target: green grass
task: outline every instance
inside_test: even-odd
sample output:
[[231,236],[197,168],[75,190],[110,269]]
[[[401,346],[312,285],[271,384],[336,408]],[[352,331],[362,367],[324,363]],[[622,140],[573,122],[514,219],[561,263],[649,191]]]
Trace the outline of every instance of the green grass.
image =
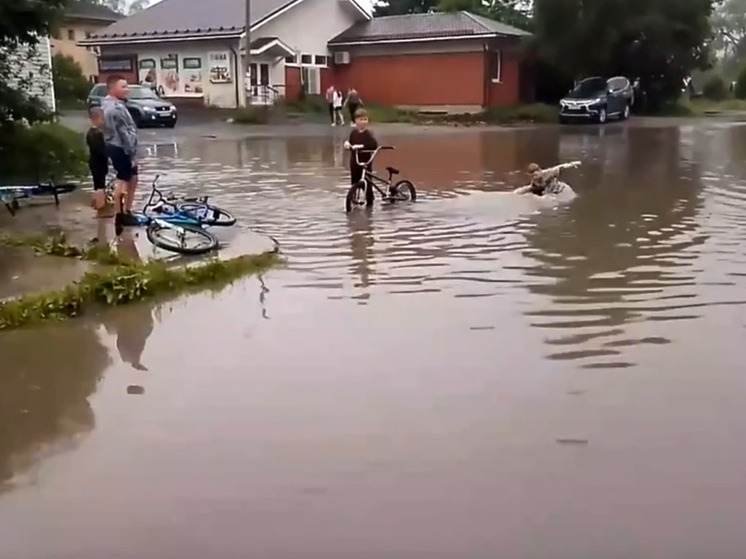
[[657,113],[660,116],[706,116],[708,115],[738,112],[746,112],[746,100],[730,98],[720,101],[713,101],[701,98],[695,99],[681,99],[665,107]]
[[63,235],[55,234],[46,238],[34,235],[20,236],[3,236],[0,241],[4,246],[28,247],[44,255],[83,259],[95,262],[100,265],[85,274],[80,280],[61,289],[0,302],[0,332],[46,321],[68,319],[82,315],[89,309],[104,306],[116,306],[157,296],[172,295],[197,289],[219,289],[246,275],[260,272],[281,262],[279,255],[273,252],[256,255],[247,255],[227,260],[211,259],[197,265],[188,267],[173,267],[159,261],[135,262],[122,260],[106,248],[83,249],[67,244]]

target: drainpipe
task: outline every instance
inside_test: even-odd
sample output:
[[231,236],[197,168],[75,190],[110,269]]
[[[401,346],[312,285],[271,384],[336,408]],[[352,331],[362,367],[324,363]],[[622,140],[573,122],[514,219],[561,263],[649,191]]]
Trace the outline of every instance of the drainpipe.
[[[245,81],[249,74],[251,66],[250,65],[250,50],[251,40],[250,36],[251,18],[251,0],[245,0],[245,49],[244,66],[243,68],[244,72],[243,76]],[[251,103],[251,81],[249,78],[249,83],[244,85],[245,106],[249,107]]]
[[486,42],[483,45],[483,109],[487,109],[489,106],[490,78],[490,67],[489,48]]
[[235,78],[234,82],[235,86],[235,90],[236,108],[240,108],[242,97],[241,99],[240,92],[239,69],[239,65],[240,51],[238,51],[231,46],[230,49],[234,56],[233,61],[233,71]]

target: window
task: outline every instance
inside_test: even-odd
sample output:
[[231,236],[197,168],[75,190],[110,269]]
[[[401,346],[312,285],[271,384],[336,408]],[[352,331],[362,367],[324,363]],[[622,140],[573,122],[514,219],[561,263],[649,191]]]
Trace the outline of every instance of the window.
[[326,56],[316,55],[314,59],[314,63],[317,65],[322,66],[328,66],[328,57]]
[[298,61],[297,56],[298,55],[292,55],[294,56],[289,56],[285,58],[285,63],[288,64],[297,64]]
[[71,41],[75,41],[75,33],[74,29],[68,29],[67,32],[67,39]]
[[201,69],[201,58],[195,57],[189,57],[183,59],[183,69]]
[[302,54],[301,57],[301,64],[308,65],[314,64],[313,63],[313,56],[309,54]]
[[107,89],[105,85],[99,84],[95,86],[94,87],[89,94],[92,96],[105,96],[107,93]]
[[321,93],[320,84],[320,69],[317,67],[302,67],[301,76],[302,83],[305,93],[311,95],[318,95]]
[[140,60],[139,61],[139,68],[142,69],[153,69],[157,66],[154,59],[142,59]]
[[622,77],[614,78],[608,80],[607,85],[608,89],[613,92],[624,90],[630,86],[629,82],[626,78]]
[[160,63],[161,69],[166,70],[166,69],[173,70],[178,70],[178,56],[174,54],[171,54],[166,57],[160,59]]
[[99,70],[107,72],[131,72],[133,67],[133,62],[131,58],[99,58]]
[[495,51],[490,53],[490,76],[492,81],[498,83],[502,81],[502,51]]

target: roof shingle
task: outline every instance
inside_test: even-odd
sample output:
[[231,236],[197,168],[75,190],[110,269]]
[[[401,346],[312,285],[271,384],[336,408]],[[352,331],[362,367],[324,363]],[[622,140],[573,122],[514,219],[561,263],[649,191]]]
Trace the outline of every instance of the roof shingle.
[[460,12],[418,14],[377,17],[369,21],[358,23],[329,41],[329,45],[357,42],[402,41],[416,39],[439,39],[472,35],[476,36],[489,34],[518,37],[531,35],[526,31],[464,11]]
[[[244,28],[246,0],[163,0],[148,8],[117,22],[96,33],[92,38],[104,38],[149,35],[164,35],[191,32],[226,31],[234,30],[238,33],[242,33]],[[294,0],[252,0],[252,25],[264,19],[292,3]]]

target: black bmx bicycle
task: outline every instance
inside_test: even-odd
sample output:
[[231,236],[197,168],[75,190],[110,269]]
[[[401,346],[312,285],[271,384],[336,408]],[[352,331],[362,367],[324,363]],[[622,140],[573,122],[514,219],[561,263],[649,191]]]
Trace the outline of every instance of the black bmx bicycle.
[[[376,190],[380,196],[382,201],[390,203],[405,202],[416,202],[416,190],[412,182],[408,180],[400,180],[394,184],[393,178],[401,172],[399,170],[390,166],[386,167],[388,174],[387,180],[377,176],[370,171],[370,165],[381,150],[393,150],[394,146],[381,146],[374,150],[364,150],[362,145],[353,145],[349,147],[353,152],[357,163],[363,170],[362,178],[355,185],[351,186],[347,193],[345,203],[346,212],[350,212],[357,207],[373,206]],[[372,154],[366,164],[361,163],[359,157],[359,153],[368,153]]]

